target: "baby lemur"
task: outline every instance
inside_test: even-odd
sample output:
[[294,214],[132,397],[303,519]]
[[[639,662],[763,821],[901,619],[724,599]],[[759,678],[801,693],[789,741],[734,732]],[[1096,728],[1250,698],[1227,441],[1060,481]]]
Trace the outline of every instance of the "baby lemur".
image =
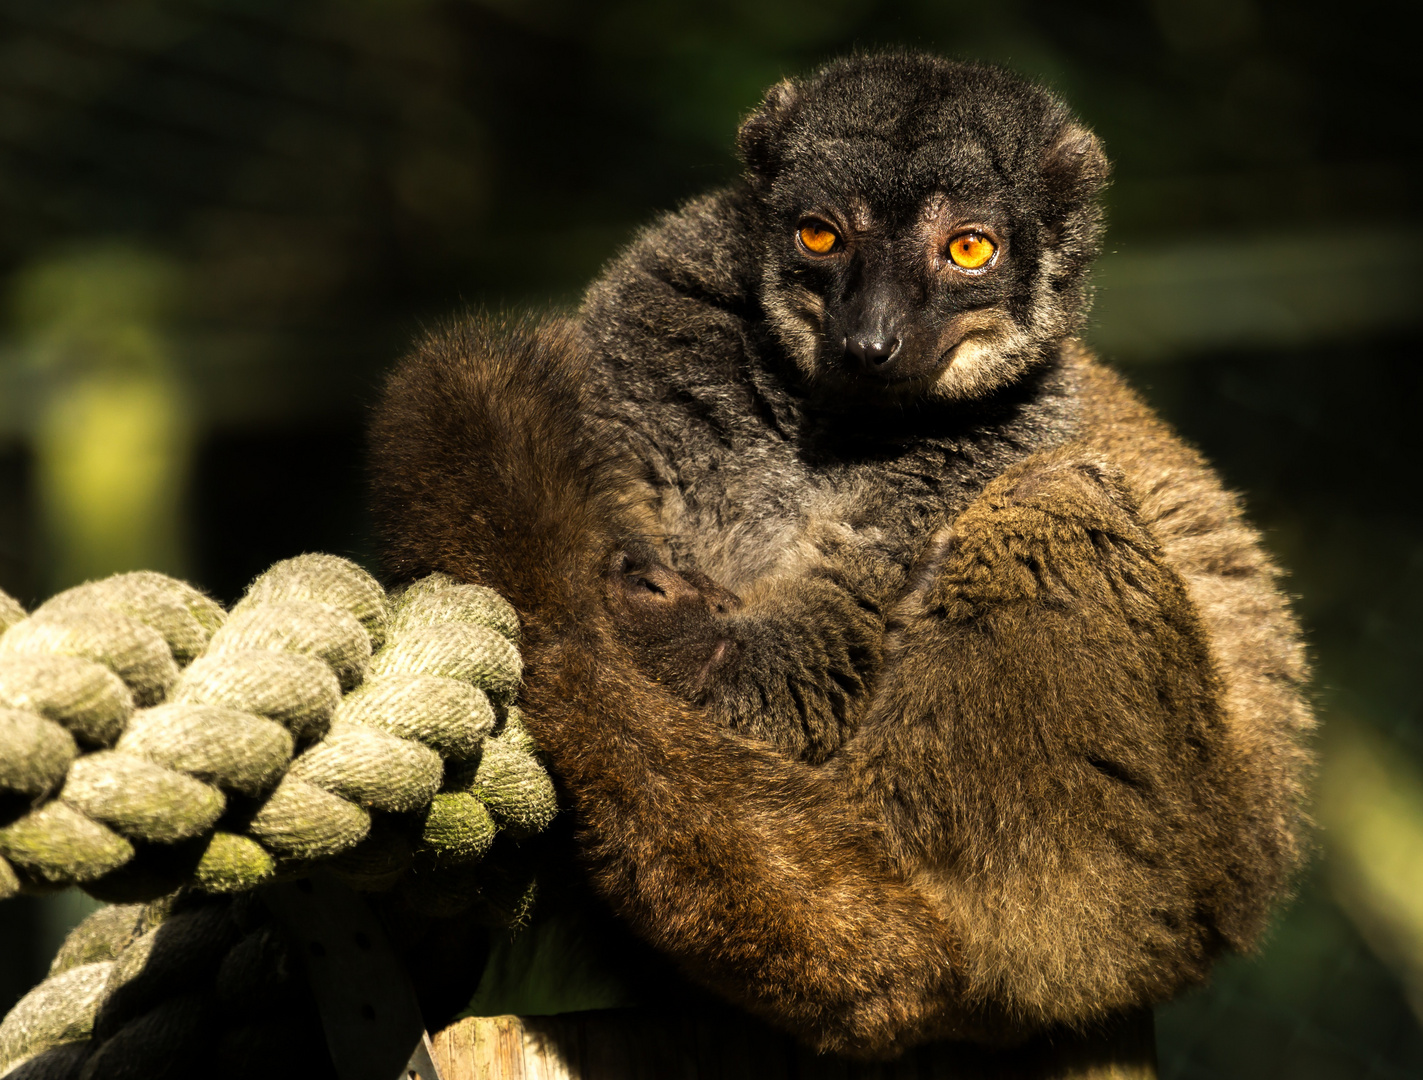
[[592,287],[576,319],[533,324],[469,319],[425,340],[392,377],[374,429],[375,490],[393,576],[440,570],[502,590],[526,621],[524,712],[573,808],[590,877],[621,918],[698,981],[822,1048],[881,1056],[934,1036],[1000,1040],[1161,1000],[1202,977],[1221,950],[1251,945],[1301,857],[1308,711],[1302,646],[1270,561],[1214,473],[1079,344],[1108,168],[1098,140],[1051,94],[1003,71],[913,53],[858,55],[772,89],[738,134],[745,179],[668,214],[639,236]]

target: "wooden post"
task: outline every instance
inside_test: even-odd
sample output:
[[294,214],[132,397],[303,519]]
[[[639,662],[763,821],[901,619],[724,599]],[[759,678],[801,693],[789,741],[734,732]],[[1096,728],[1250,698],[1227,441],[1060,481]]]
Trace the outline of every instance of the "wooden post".
[[445,1080],[1153,1080],[1157,1077],[1153,1017],[1149,1011],[1132,1014],[1091,1035],[1060,1034],[1040,1037],[1010,1051],[947,1043],[920,1047],[894,1062],[866,1063],[815,1054],[750,1019],[721,1013],[702,1017],[637,1010],[612,1010],[541,1017],[508,1016],[464,1019],[439,1032],[433,1040],[434,1058]]

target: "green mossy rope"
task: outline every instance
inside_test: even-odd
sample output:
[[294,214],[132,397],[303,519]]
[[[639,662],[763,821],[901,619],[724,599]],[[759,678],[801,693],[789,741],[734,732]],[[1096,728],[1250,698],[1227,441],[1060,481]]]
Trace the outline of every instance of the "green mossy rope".
[[[188,585],[154,574],[125,574],[61,593],[25,619],[6,597],[7,629],[0,639],[0,796],[29,809],[0,826],[0,894],[75,883],[100,897],[142,898],[143,885],[131,864],[143,863],[146,850],[206,839],[190,856],[190,882],[215,890],[248,889],[283,871],[284,864],[334,858],[365,840],[375,811],[427,819],[428,849],[436,864],[484,849],[493,822],[525,834],[546,826],[554,810],[552,785],[525,740],[516,742],[517,723],[484,746],[511,706],[520,679],[516,618],[493,592],[435,576],[415,584],[392,604],[373,578],[346,560],[311,554],[279,564],[258,578],[229,616]],[[172,874],[155,876],[150,892],[168,891]]]
[[[177,983],[153,965],[157,940],[185,942],[161,953],[185,971],[239,955],[241,940],[214,894],[242,895],[267,882],[324,864],[358,889],[395,889],[399,904],[420,915],[460,912],[505,926],[523,917],[533,894],[515,847],[495,848],[501,831],[516,839],[545,829],[556,811],[553,788],[513,704],[521,676],[517,619],[507,603],[490,591],[432,574],[392,599],[359,566],[330,556],[307,555],[278,564],[259,577],[230,614],[189,586],[157,574],[128,574],[80,586],[54,598],[30,615],[0,592],[0,896],[75,884],[103,899],[160,901],[104,907],[71,935],[49,976],[0,1023],[0,1075],[33,1077],[142,1075],[143,1046],[172,1048],[211,1024],[211,985],[175,996]],[[168,918],[174,895],[195,897],[203,917]]]

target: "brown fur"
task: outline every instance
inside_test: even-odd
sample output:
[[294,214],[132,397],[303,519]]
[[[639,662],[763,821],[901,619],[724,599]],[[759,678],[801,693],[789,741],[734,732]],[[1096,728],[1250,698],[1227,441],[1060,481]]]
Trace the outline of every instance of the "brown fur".
[[[863,406],[849,430],[833,404],[794,389],[805,361],[763,343],[759,312],[791,301],[756,271],[754,186],[691,205],[642,238],[592,291],[579,326],[462,323],[425,341],[393,377],[374,429],[376,499],[396,577],[441,570],[500,589],[526,620],[524,712],[577,816],[582,852],[599,891],[637,932],[707,986],[823,1048],[881,1056],[934,1036],[1011,1040],[1046,1025],[1083,1025],[1198,982],[1223,948],[1249,948],[1301,857],[1305,663],[1273,566],[1208,466],[1064,333],[1078,315],[1011,314],[1023,343],[992,369],[1017,373],[993,395],[912,412]],[[1095,140],[1012,82],[995,108],[1049,123],[1046,174],[1061,186],[1043,262],[1082,269],[1096,218],[1071,206],[1101,187]],[[752,168],[784,169],[795,155],[773,135],[798,106],[796,83],[776,89],[743,138]],[[992,79],[966,68],[970,95],[996,94]],[[1026,296],[1040,296],[1042,282],[1020,266]],[[1058,159],[1069,151],[1089,161],[1081,175]],[[703,224],[720,222],[723,239],[708,247]]]

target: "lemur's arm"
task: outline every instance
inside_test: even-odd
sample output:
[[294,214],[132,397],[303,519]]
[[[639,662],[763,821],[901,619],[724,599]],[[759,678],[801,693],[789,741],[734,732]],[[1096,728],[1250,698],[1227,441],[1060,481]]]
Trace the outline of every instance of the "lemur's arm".
[[514,603],[524,621],[525,717],[575,810],[587,860],[602,894],[639,932],[709,986],[824,1048],[888,1053],[896,1039],[942,1029],[945,1009],[957,1009],[958,972],[952,935],[924,897],[895,871],[877,826],[862,816],[828,774],[708,721],[707,714],[651,677],[636,642],[655,633],[658,602],[676,623],[680,605],[704,592],[666,569],[649,565],[664,589],[659,601],[630,612],[625,603],[626,502],[577,406],[584,362],[574,337],[565,328],[464,324],[427,340],[391,378],[373,433],[375,495],[391,570],[401,577],[436,569],[498,589]]

